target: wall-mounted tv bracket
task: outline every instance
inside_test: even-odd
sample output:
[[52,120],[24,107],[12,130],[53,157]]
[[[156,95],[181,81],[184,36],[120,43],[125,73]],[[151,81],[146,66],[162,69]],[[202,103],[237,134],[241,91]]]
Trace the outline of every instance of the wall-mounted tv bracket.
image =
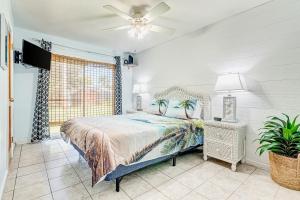
[[22,63],[22,52],[15,50],[14,53],[14,63],[18,64],[21,63]]
[[15,50],[14,53],[14,63],[16,64],[20,64],[24,66],[25,68],[29,69],[30,68],[34,68],[32,66],[24,64],[22,61],[22,52]]

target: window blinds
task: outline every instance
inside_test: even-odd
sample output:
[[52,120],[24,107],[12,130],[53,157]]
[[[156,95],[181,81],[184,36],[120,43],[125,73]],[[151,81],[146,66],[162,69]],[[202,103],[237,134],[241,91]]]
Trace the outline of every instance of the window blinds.
[[53,54],[52,58],[50,76],[49,99],[49,116],[50,126],[56,126],[61,124],[65,121],[77,117],[88,117],[114,114],[115,104],[115,83],[114,79],[115,75],[115,65],[111,64],[91,61],[61,55]]

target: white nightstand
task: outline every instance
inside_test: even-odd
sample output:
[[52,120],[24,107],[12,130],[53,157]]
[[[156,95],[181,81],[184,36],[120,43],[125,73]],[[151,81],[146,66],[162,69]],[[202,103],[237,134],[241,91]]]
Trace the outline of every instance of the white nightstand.
[[204,158],[206,161],[208,156],[212,157],[231,163],[231,167],[232,171],[236,171],[236,165],[240,160],[243,164],[245,160],[245,149],[246,129],[246,125],[241,123],[231,123],[211,121],[204,121],[204,146],[203,150]]

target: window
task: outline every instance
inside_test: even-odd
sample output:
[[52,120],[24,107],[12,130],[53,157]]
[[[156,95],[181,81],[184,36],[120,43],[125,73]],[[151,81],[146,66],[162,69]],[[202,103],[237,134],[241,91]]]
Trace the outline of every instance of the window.
[[111,64],[89,61],[77,58],[70,57],[53,54],[52,58],[50,76],[49,99],[49,112],[50,132],[56,131],[63,122],[69,119],[77,117],[81,117],[106,115],[110,115],[114,114],[115,104],[115,94],[114,85],[115,65]]

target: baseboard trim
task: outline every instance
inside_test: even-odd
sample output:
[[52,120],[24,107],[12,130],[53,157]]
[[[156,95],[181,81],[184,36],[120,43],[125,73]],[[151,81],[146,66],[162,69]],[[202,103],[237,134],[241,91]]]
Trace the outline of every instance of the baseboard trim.
[[246,163],[250,165],[252,165],[258,168],[269,171],[269,169],[270,169],[268,164],[264,163],[251,160],[247,159],[246,158]]
[[6,168],[6,171],[5,171],[3,179],[0,185],[0,197],[2,200],[2,197],[4,193],[5,186],[8,174],[8,170]]

